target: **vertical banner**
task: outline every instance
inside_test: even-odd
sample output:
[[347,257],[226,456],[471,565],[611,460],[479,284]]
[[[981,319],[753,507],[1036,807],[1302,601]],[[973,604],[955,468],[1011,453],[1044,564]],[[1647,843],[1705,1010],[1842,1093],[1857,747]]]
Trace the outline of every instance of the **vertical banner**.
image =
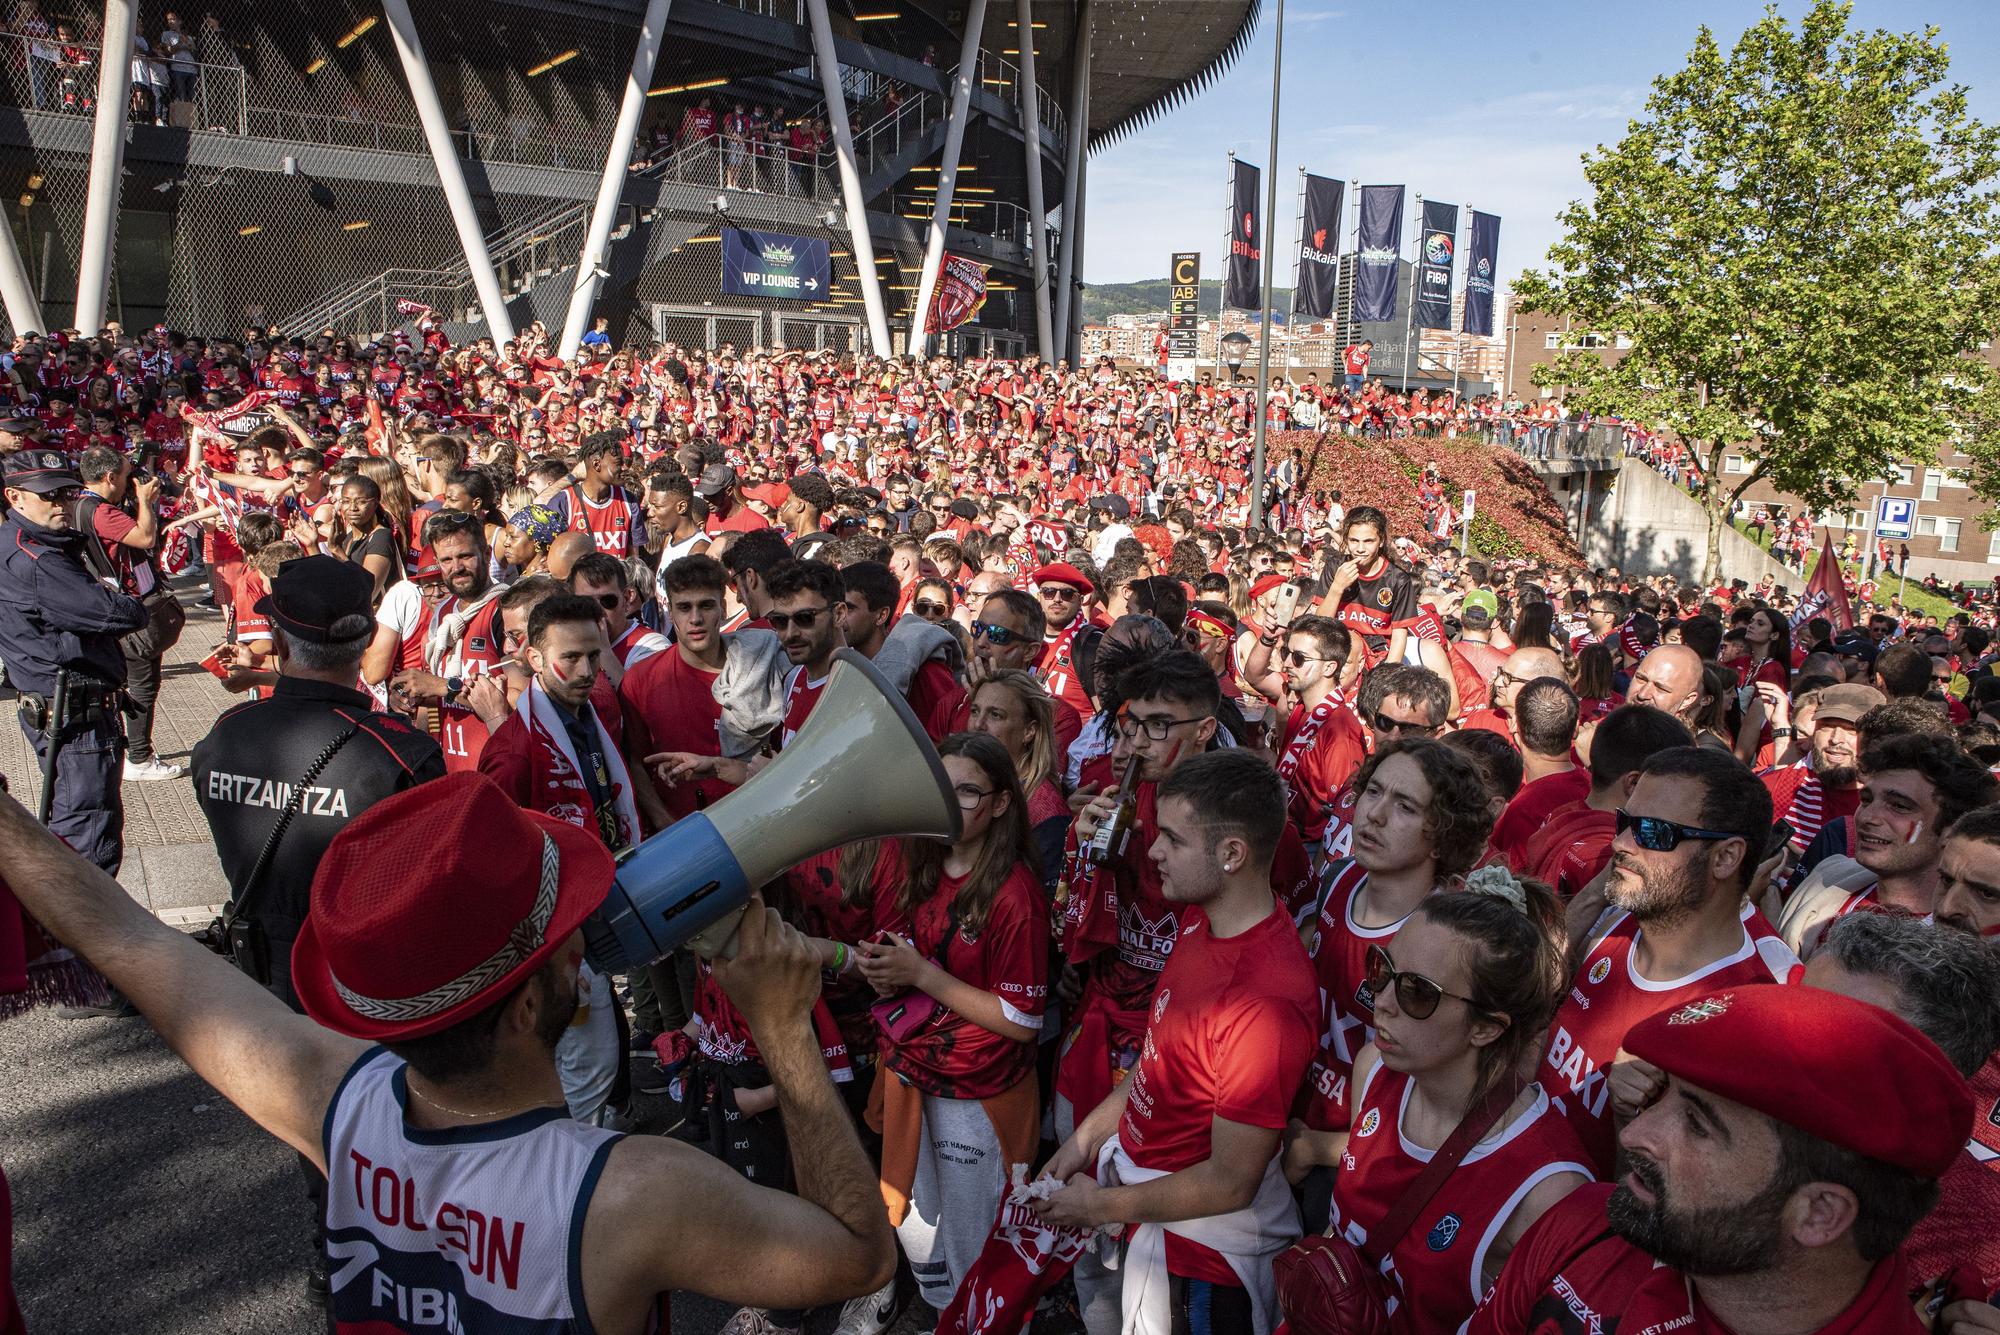
[[1294,296],[1295,317],[1322,320],[1332,316],[1336,299],[1339,272],[1338,253],[1344,205],[1344,182],[1306,174],[1304,181],[1303,225],[1301,231],[1297,289]]
[[972,258],[946,253],[942,264],[937,290],[926,324],[927,332],[940,333],[957,328],[975,317],[983,306],[987,293],[987,266]]
[[1393,319],[1398,279],[1405,186],[1399,185],[1361,187],[1355,292],[1354,320],[1358,322],[1384,322]]
[[1471,214],[1465,297],[1461,332],[1487,337],[1492,336],[1499,217],[1474,209]]
[[1170,257],[1170,304],[1168,328],[1168,374],[1170,379],[1189,380],[1195,379],[1199,347],[1200,257],[1199,252],[1177,252]]
[[1450,330],[1450,314],[1459,212],[1458,206],[1425,200],[1422,205],[1422,222],[1415,291],[1415,324],[1421,329]]
[[1259,213],[1260,168],[1240,161],[1232,161],[1231,206],[1229,225],[1229,247],[1226,258],[1222,302],[1224,308],[1261,309],[1261,221]]

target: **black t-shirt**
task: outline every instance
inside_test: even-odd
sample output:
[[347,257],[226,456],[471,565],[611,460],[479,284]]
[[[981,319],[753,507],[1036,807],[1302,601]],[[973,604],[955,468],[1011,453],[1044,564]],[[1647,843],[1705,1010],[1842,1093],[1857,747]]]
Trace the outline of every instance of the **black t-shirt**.
[[1359,577],[1345,592],[1338,609],[1338,617],[1351,632],[1361,634],[1374,654],[1386,650],[1388,633],[1399,627],[1407,628],[1413,624],[1419,612],[1417,583],[1409,572],[1385,557],[1375,575]]

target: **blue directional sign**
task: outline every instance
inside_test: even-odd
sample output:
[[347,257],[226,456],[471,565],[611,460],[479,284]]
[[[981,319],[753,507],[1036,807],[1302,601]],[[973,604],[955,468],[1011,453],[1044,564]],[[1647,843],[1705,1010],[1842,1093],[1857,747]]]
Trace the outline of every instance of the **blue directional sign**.
[[1910,498],[1883,496],[1878,501],[1876,516],[1876,535],[1881,538],[1896,541],[1908,541],[1913,535],[1915,510],[1917,502]]
[[828,240],[725,227],[721,234],[722,273],[721,290],[726,294],[784,298],[819,302],[828,296],[831,281],[830,248]]

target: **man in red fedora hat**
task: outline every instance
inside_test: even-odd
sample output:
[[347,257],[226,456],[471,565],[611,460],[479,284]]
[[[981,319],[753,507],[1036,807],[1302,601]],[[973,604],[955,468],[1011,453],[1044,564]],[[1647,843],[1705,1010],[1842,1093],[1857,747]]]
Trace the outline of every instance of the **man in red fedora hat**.
[[327,1170],[334,1328],[347,1332],[463,1330],[650,1332],[664,1328],[666,1293],[687,1287],[730,1303],[804,1308],[875,1291],[893,1274],[894,1247],[871,1168],[829,1077],[808,1019],[819,992],[820,961],[802,936],[754,897],[739,932],[737,955],[715,969],[763,1053],[794,1150],[796,1197],[758,1187],[669,1137],[629,1137],[568,1118],[552,1051],[575,1011],[583,921],[601,905],[615,871],[612,856],[594,832],[518,808],[484,775],[454,774],[376,803],[332,841],[312,888],[310,916],[294,950],[293,981],[310,1019],[295,1015],[236,969],[154,918],[107,875],[66,849],[11,798],[0,798],[0,858],[24,907],[53,935],[100,967],[193,1069],[261,1125]]

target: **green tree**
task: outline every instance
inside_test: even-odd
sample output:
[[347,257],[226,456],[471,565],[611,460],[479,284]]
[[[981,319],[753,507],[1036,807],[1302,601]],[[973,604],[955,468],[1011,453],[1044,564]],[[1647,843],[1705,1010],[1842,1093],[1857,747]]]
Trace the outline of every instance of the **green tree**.
[[[1951,440],[1976,458],[1995,459],[1996,379],[1977,351],[2000,323],[2000,220],[1993,184],[2000,169],[2000,134],[1968,116],[1964,87],[1947,83],[1948,53],[1935,27],[1918,33],[1849,30],[1849,5],[1819,0],[1795,29],[1772,8],[1726,54],[1704,26],[1683,69],[1657,78],[1644,110],[1619,143],[1583,157],[1594,198],[1563,210],[1564,237],[1514,289],[1523,305],[1569,317],[1575,328],[1629,334],[1630,350],[1614,363],[1585,351],[1567,351],[1535,378],[1568,387],[1569,401],[1591,412],[1615,414],[1680,437],[1704,472],[1708,538],[1703,580],[1717,577],[1719,539],[1736,499],[1761,478],[1819,510],[1845,506],[1900,458],[1932,459]],[[1726,454],[1745,456],[1744,473],[1724,475]]]

